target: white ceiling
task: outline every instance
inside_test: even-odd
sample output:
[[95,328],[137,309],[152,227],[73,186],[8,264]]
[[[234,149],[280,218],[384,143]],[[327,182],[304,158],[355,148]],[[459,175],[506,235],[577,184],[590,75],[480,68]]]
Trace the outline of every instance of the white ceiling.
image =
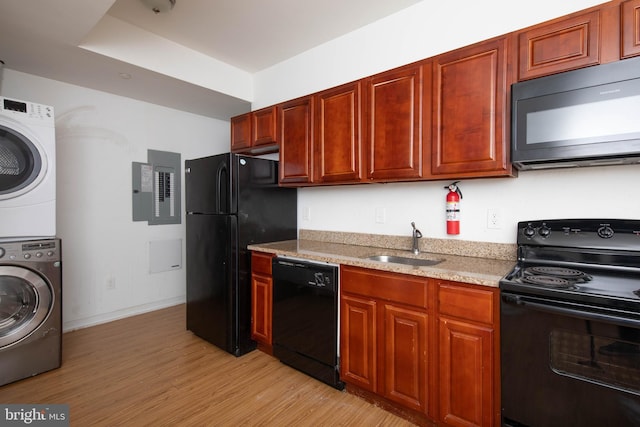
[[[6,68],[121,95],[200,114],[225,119],[249,110],[251,97],[233,90],[227,91],[196,76],[193,71],[198,70],[206,74],[206,66],[211,63],[211,75],[221,72],[238,75],[240,84],[253,74],[289,58],[396,12],[423,0],[179,0],[170,12],[155,14],[139,0],[0,0],[0,57]],[[135,50],[165,45],[176,48],[145,52],[147,60]],[[179,74],[174,71],[177,63],[187,72]],[[112,43],[115,37],[121,37],[120,45]],[[127,80],[120,77],[124,73],[133,77]],[[113,28],[124,29],[116,34]]]

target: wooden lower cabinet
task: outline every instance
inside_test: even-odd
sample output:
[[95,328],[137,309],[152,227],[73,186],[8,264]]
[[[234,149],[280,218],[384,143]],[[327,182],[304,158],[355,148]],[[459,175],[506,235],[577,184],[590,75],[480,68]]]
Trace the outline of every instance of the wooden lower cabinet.
[[439,347],[440,395],[439,406],[440,420],[448,425],[457,426],[493,426],[493,400],[492,396],[493,372],[493,351],[494,333],[492,328],[480,326],[440,316],[439,323]]
[[383,359],[384,381],[383,395],[393,401],[415,410],[426,413],[427,391],[427,366],[428,314],[422,311],[402,306],[387,303],[383,305],[384,326],[384,355]]
[[341,350],[340,367],[342,380],[358,386],[367,391],[376,392],[378,388],[377,381],[377,301],[367,297],[360,297],[352,295],[342,294],[341,299]]
[[499,363],[499,289],[348,266],[341,266],[341,350],[340,369],[341,379],[352,386],[378,396],[382,403],[390,402],[397,407],[410,410],[424,417],[424,422],[445,426],[496,426],[500,424]]
[[428,322],[427,297],[428,279],[353,267],[341,266],[341,379],[362,389],[374,393],[402,406],[428,416]]
[[439,421],[445,425],[456,426],[492,426],[500,424],[499,365],[499,339],[497,330],[499,319],[499,290],[495,288],[488,288],[445,281],[437,281],[438,301],[438,323]]
[[255,252],[252,252],[252,259],[251,292],[252,299],[251,310],[251,337],[259,343],[268,346],[272,346],[272,294],[273,282],[271,272],[271,266],[273,255]]

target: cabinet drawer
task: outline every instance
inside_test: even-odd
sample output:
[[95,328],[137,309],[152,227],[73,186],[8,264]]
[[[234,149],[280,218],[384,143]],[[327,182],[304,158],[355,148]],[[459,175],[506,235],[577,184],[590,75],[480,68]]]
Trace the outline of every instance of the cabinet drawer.
[[418,307],[427,308],[428,281],[423,278],[394,273],[383,272],[376,270],[362,269],[355,267],[341,266],[341,283],[342,291],[351,293]]
[[253,273],[259,273],[271,276],[272,272],[272,261],[273,255],[264,253],[252,252],[251,268]]
[[455,285],[445,282],[440,282],[438,290],[439,313],[460,318],[483,323],[490,324],[494,323],[495,295],[494,291]]

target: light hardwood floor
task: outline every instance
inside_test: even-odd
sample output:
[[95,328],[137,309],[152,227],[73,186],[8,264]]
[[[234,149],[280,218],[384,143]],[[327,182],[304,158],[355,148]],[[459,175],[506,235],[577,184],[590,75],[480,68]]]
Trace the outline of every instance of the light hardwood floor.
[[338,426],[408,426],[412,424],[357,397],[334,389],[282,364],[270,356],[258,351],[236,358],[194,336],[185,328],[185,305],[165,309],[64,334],[63,339],[63,366],[59,369],[0,387],[0,403],[69,404],[71,426]]

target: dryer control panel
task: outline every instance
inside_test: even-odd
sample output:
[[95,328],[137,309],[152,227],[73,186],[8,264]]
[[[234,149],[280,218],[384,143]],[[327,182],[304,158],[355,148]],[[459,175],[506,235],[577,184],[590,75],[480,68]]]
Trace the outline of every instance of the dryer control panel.
[[40,260],[44,262],[60,261],[59,239],[50,239],[48,240],[17,242],[12,242],[0,243],[0,262],[5,261],[18,261],[31,260],[36,261]]

